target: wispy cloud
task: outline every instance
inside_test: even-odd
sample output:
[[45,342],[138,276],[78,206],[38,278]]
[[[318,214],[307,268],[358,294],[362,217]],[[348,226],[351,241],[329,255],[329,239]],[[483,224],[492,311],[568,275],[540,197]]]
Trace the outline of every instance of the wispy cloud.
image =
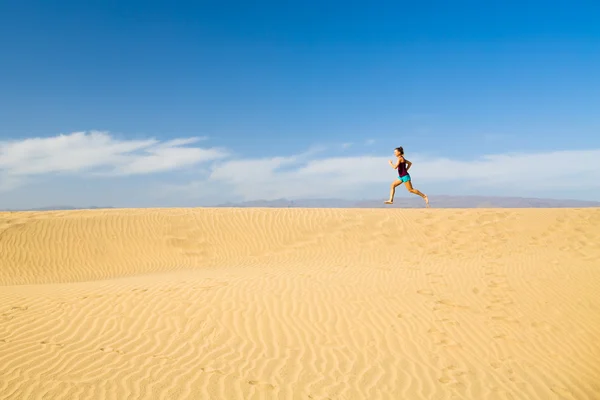
[[[315,159],[299,159],[292,156],[219,162],[212,167],[212,174],[201,184],[208,186],[215,184],[223,185],[237,199],[247,200],[309,197],[332,197],[359,192],[370,186],[387,184],[395,178],[395,172],[387,165],[388,157],[370,156],[334,157]],[[546,152],[529,154],[504,154],[488,155],[470,159],[431,158],[417,154],[409,157],[414,164],[411,172],[418,182],[430,185],[441,184],[459,184],[484,194],[489,188],[505,188],[507,194],[517,189],[521,192],[534,193],[539,190],[556,189],[581,189],[600,188],[600,149],[590,150]],[[196,182],[194,187],[199,187],[200,182]]]
[[[315,147],[298,154],[256,158],[231,158],[228,150],[200,145],[201,138],[181,138],[165,141],[154,139],[120,140],[105,132],[78,132],[67,135],[0,142],[0,190],[8,191],[46,174],[74,174],[92,179],[126,176],[135,176],[186,169],[195,175],[184,174],[170,175],[169,182],[162,183],[162,190],[157,190],[163,197],[205,199],[217,201],[320,197],[365,196],[371,187],[385,188],[396,176],[386,161],[391,157],[367,155],[328,157],[324,148]],[[469,158],[437,158],[411,153],[406,155],[414,164],[411,172],[418,187],[422,184],[429,188],[456,185],[472,188],[471,193],[485,194],[492,189],[502,188],[507,194],[522,193],[534,195],[539,190],[579,190],[600,189],[600,149],[548,152],[495,154]],[[70,203],[66,196],[63,202]],[[197,177],[186,181],[191,176]]]
[[54,173],[66,173],[100,175],[137,175],[161,172],[188,167],[227,156],[226,151],[216,148],[200,148],[196,144],[204,139],[200,137],[182,138],[166,141],[160,141],[155,139],[133,140],[119,140],[105,132],[80,132],[44,138],[32,138],[0,142],[0,186],[6,190],[18,185],[24,177]]

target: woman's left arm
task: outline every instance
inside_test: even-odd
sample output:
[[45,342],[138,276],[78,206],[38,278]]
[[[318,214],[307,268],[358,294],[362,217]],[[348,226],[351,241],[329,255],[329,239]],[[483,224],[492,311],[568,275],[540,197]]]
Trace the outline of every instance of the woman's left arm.
[[394,169],[397,169],[400,164],[403,160],[399,157],[398,156],[397,162],[394,164],[390,159],[389,162],[390,166]]
[[412,161],[411,163],[410,161],[405,159],[405,161],[407,165],[407,166],[406,170],[408,171],[412,165]]

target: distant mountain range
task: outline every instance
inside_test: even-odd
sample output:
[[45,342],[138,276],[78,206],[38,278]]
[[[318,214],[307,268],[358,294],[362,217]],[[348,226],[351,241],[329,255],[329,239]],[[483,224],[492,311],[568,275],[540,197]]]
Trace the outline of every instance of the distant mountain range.
[[[577,208],[600,207],[600,202],[594,201],[547,199],[514,197],[474,196],[454,196],[443,195],[439,196],[430,196],[431,206],[435,208]],[[211,207],[274,208],[422,208],[424,204],[423,200],[415,196],[410,198],[397,198],[394,205],[385,205],[382,200],[356,200],[334,199],[308,199],[290,200],[286,199],[270,200],[262,200],[221,204]],[[110,209],[116,207],[106,206],[102,207],[96,206],[84,207],[62,206],[51,206],[47,207],[6,211],[38,211],[61,210],[94,209]]]
[[[430,196],[431,206],[437,208],[571,208],[600,207],[600,202],[575,200],[568,200],[510,197],[474,196]],[[420,198],[415,196],[410,198],[396,198],[394,205],[385,205],[382,200],[358,200],[330,199],[313,199],[293,200],[281,199],[268,201],[264,200],[222,204],[217,207],[244,207],[299,208],[423,208],[425,202]]]

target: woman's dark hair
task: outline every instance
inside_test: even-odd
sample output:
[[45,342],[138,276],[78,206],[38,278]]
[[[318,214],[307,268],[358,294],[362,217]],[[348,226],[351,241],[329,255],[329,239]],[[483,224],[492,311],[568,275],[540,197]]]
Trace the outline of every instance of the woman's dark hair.
[[398,150],[398,152],[402,155],[404,155],[404,152],[403,147],[398,147],[394,150]]

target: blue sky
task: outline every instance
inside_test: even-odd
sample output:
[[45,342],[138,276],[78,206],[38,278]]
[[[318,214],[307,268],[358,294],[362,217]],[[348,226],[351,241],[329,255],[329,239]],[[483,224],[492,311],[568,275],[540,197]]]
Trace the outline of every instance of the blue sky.
[[35,207],[52,205],[175,206],[206,205],[229,201],[279,198],[318,197],[385,198],[395,172],[386,164],[394,147],[403,145],[411,162],[414,185],[429,194],[475,194],[531,196],[600,200],[600,12],[596,2],[526,2],[436,1],[420,4],[413,2],[201,2],[27,1],[0,1],[0,208]]

